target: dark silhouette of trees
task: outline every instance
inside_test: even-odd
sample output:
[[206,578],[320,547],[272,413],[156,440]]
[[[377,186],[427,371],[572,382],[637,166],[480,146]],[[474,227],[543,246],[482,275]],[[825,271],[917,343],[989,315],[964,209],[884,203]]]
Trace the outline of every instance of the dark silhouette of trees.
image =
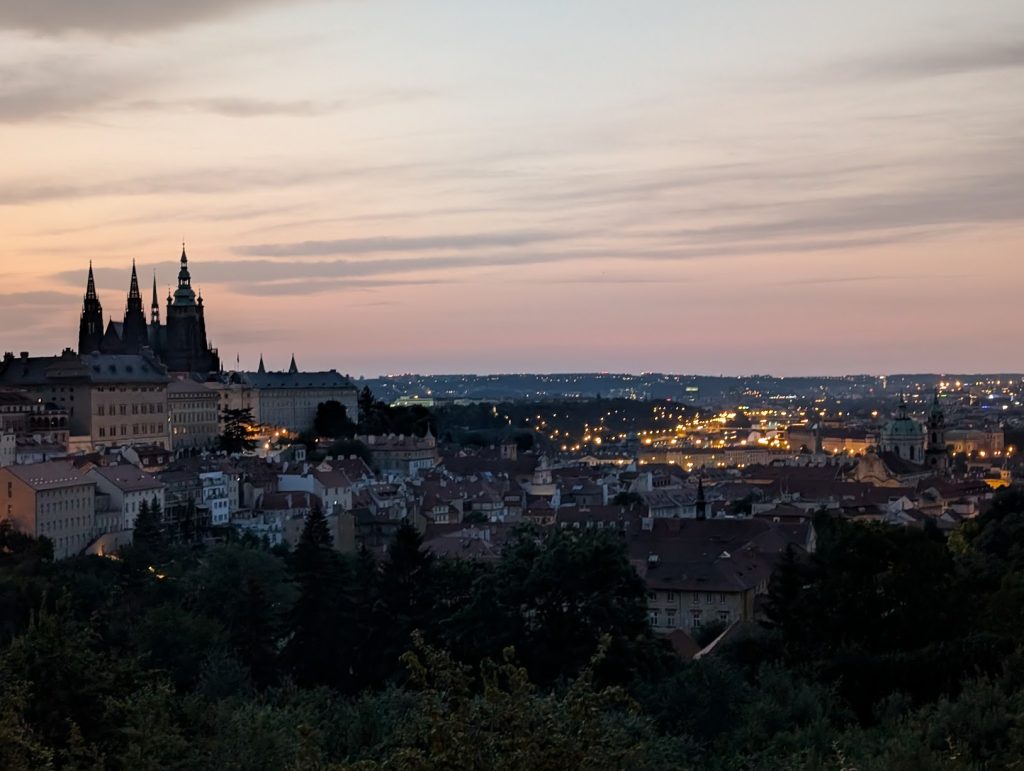
[[356,425],[350,418],[344,405],[335,400],[329,400],[318,405],[314,420],[314,430],[318,436],[333,438],[341,438],[350,439],[354,437],[356,432]]
[[154,552],[162,548],[165,542],[162,519],[162,511],[158,499],[154,498],[152,503],[142,501],[136,518],[133,536],[133,544],[138,548]]
[[221,436],[221,449],[229,453],[239,453],[253,448],[255,444],[255,437],[260,433],[250,408],[240,408],[238,409],[225,409],[222,414],[222,419],[224,423],[224,430]]

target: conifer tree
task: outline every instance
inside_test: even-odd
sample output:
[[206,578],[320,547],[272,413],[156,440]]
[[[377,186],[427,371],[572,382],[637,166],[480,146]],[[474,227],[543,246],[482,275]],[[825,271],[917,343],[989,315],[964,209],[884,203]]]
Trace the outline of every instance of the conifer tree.
[[137,548],[159,549],[164,544],[161,519],[161,511],[158,500],[154,498],[152,505],[144,500],[140,505],[134,528],[133,541]]
[[291,573],[299,592],[292,614],[290,627],[292,633],[283,652],[286,666],[298,684],[305,686],[328,685],[344,690],[350,689],[352,683],[351,638],[354,610],[350,595],[351,574],[345,561],[332,547],[332,538],[322,509],[317,502],[307,517],[305,525],[291,560]]

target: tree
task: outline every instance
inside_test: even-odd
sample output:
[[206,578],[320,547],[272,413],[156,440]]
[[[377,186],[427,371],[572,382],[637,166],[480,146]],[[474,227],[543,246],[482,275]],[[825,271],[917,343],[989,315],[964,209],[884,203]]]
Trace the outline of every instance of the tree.
[[297,600],[292,610],[289,626],[291,633],[283,652],[286,667],[297,683],[303,686],[327,685],[343,690],[349,690],[352,684],[351,657],[354,610],[350,595],[351,574],[345,559],[331,547],[332,540],[327,521],[318,503],[308,516],[297,546],[291,557],[291,572],[298,591]]
[[221,448],[230,453],[238,453],[252,448],[255,443],[255,438],[258,434],[258,428],[253,417],[251,408],[241,408],[239,409],[225,409],[222,414],[222,419],[224,423],[224,432],[221,437]]
[[0,767],[12,771],[32,771],[53,769],[53,752],[34,733],[25,721],[24,714],[26,704],[25,685],[18,683],[7,681],[0,683]]
[[318,436],[323,436],[333,438],[352,438],[356,431],[356,424],[349,418],[345,406],[335,400],[329,400],[318,405],[314,421],[314,429]]
[[434,413],[422,405],[416,405],[405,407],[393,407],[382,401],[376,400],[367,386],[359,394],[359,419],[358,432],[363,435],[374,435],[397,434],[424,436],[430,431],[437,436],[437,423]]
[[633,492],[620,492],[614,496],[612,501],[613,505],[622,506],[642,506],[646,503],[640,494]]
[[261,686],[274,682],[278,643],[285,635],[285,623],[295,601],[295,588],[289,580],[282,561],[263,549],[231,544],[211,551],[196,572],[188,578],[188,602],[199,610],[219,620],[226,630],[229,644],[241,662],[250,668],[253,680]]
[[503,650],[497,660],[484,660],[475,672],[453,660],[449,654],[427,646],[417,634],[414,651],[402,656],[417,694],[415,719],[406,720],[381,760],[369,760],[340,768],[362,771],[396,768],[455,771],[542,769],[585,769],[601,771],[627,768],[650,771],[682,768],[683,743],[659,737],[650,722],[637,714],[636,706],[622,689],[595,687],[593,669],[601,654],[561,692],[549,695],[532,684],[526,669],[516,663],[513,649]]
[[164,543],[164,539],[162,527],[162,514],[158,499],[154,498],[151,505],[144,500],[140,505],[138,514],[136,518],[133,537],[133,543],[137,548],[152,551],[160,550]]
[[409,648],[412,633],[416,630],[424,630],[438,621],[433,614],[433,596],[431,588],[431,570],[435,558],[423,548],[421,535],[407,520],[403,520],[389,546],[386,557],[380,567],[377,585],[377,602],[370,626],[374,635],[374,647],[376,654],[376,679],[385,679],[398,669],[400,656]]
[[[471,601],[444,624],[444,635],[454,652],[470,661],[497,654],[510,644],[520,651],[531,674],[544,684],[580,672],[594,654],[600,639],[606,634],[611,641],[601,667],[601,674],[615,672],[615,677],[628,679],[647,650],[646,645],[652,642],[646,616],[646,589],[628,560],[622,540],[611,532],[564,530],[542,533],[532,528],[524,528],[511,535],[496,566],[475,582]],[[651,660],[658,661],[661,655],[655,652]]]

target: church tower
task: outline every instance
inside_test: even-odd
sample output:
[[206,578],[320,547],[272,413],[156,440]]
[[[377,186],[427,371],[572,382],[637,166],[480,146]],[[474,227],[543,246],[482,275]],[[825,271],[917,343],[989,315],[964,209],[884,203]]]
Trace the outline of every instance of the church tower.
[[142,298],[139,286],[135,262],[133,261],[131,279],[125,314],[122,329],[122,341],[125,352],[136,353],[149,344],[148,334]]
[[80,323],[78,346],[79,355],[85,356],[95,351],[101,350],[104,331],[102,307],[96,292],[92,263],[90,262],[87,284],[87,288],[84,299]]
[[949,460],[945,436],[945,416],[939,401],[938,390],[936,389],[929,415],[927,425],[928,442],[926,452],[926,462],[929,468],[941,473],[947,469]]
[[210,347],[206,334],[205,315],[203,302],[192,287],[187,254],[183,243],[180,260],[177,287],[169,301],[165,326],[165,332],[161,357],[170,371],[207,373],[219,370],[219,359],[215,350]]
[[159,326],[160,322],[160,313],[157,289],[156,275],[154,271],[152,291],[151,312],[150,322],[152,325]]
[[905,397],[901,394],[896,417],[885,425],[881,431],[880,444],[883,453],[891,453],[902,459],[918,465],[925,463],[925,455],[926,439],[923,426],[909,415],[908,406]]

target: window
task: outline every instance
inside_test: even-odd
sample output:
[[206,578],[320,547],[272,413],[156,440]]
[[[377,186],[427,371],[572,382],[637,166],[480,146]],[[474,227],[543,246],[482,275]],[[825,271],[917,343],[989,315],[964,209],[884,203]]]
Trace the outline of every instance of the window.
[[698,610],[691,610],[691,628],[700,628],[702,623],[702,611]]
[[724,593],[720,593],[719,596],[719,603],[721,604],[725,604],[727,600],[727,595]]
[[718,617],[719,621],[725,623],[729,623],[730,619],[730,611],[718,611]]
[[699,604],[700,600],[700,596],[699,592],[694,592],[692,596],[692,604],[697,605]]
[[705,604],[710,605],[713,603],[713,594],[709,592],[705,594]]
[[677,628],[677,617],[675,609],[670,609],[666,611],[666,623],[669,628]]

